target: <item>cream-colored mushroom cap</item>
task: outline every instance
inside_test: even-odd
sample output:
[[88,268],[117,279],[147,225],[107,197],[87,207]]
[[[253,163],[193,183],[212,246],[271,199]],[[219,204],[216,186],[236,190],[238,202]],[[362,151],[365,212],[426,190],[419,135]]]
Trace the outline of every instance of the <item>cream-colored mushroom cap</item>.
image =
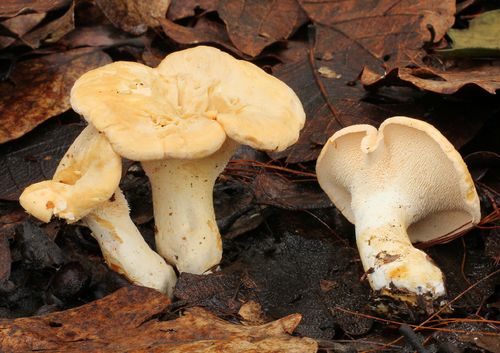
[[88,72],[77,80],[71,92],[71,106],[99,130],[105,133],[116,152],[125,157],[134,160],[155,160],[167,158],[195,159],[210,155],[220,148],[227,136],[241,143],[263,150],[281,151],[296,141],[305,120],[305,115],[298,97],[287,85],[250,63],[238,60],[213,47],[200,46],[171,54],[165,58],[157,68],[150,68],[141,64],[129,62],[116,62]]
[[44,181],[31,185],[25,189],[20,197],[20,203],[25,210],[37,218],[48,223],[53,215],[65,219],[70,223],[77,221],[88,214],[99,205],[110,198],[118,187],[122,168],[120,156],[114,152],[104,135],[100,134],[93,126],[89,125],[82,132],[73,143],[68,151],[60,162],[52,180]]
[[371,125],[355,125],[342,129],[330,138],[317,161],[317,174],[319,183],[337,207],[351,223],[358,223],[353,208],[373,195],[384,195],[399,208],[412,243],[427,241],[476,224],[480,219],[479,199],[469,172],[460,155],[446,138],[431,125],[420,120],[403,117],[393,117],[384,121],[378,130]]

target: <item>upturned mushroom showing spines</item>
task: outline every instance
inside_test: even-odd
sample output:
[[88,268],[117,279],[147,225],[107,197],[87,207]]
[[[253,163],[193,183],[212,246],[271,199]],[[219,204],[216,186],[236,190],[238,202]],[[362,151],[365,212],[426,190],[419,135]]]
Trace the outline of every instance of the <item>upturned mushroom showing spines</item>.
[[182,272],[203,273],[218,263],[221,257],[221,239],[215,221],[212,199],[214,182],[240,143],[260,150],[281,151],[296,141],[305,120],[305,114],[299,99],[287,85],[250,63],[238,60],[215,48],[201,46],[169,54],[155,69],[137,63],[117,62],[86,73],[76,81],[71,93],[72,107],[107,137],[116,152],[129,159],[141,162],[152,184],[156,233],[156,243],[159,253]]
[[20,202],[27,212],[45,222],[49,222],[53,215],[72,223],[81,220],[89,227],[100,246],[104,257],[111,268],[123,274],[135,284],[151,287],[171,295],[176,279],[173,269],[157,254],[148,246],[130,218],[128,205],[118,187],[122,169],[120,156],[114,152],[105,136],[89,124],[72,144],[61,161],[52,179],[31,185],[24,190],[20,198]]
[[444,277],[441,271],[424,252],[413,247],[411,243],[431,240],[455,231],[469,228],[480,221],[479,200],[471,177],[460,155],[439,131],[429,124],[419,120],[403,117],[393,117],[382,123],[379,130],[369,125],[355,125],[340,130],[329,139],[318,159],[316,168],[319,184],[348,220],[355,225],[357,243],[363,265],[372,288],[380,293],[415,303],[419,295],[431,301],[445,295]]

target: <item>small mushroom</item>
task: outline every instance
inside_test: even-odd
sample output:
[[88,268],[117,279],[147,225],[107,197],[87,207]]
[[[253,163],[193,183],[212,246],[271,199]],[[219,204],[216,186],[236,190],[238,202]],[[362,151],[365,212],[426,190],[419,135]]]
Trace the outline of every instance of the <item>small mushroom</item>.
[[54,215],[71,223],[81,220],[90,228],[94,237],[99,243],[105,260],[112,269],[124,275],[133,283],[157,289],[171,295],[177,278],[171,266],[149,247],[130,218],[128,204],[118,186],[121,176],[122,167],[120,156],[114,152],[105,136],[100,133],[90,124],[82,132],[72,144],[59,164],[52,180],[44,181],[31,185],[24,190],[20,198],[20,203],[28,213],[45,222],[49,222]]
[[413,247],[412,243],[432,240],[452,232],[467,229],[480,221],[479,199],[469,172],[460,155],[446,138],[433,126],[422,121],[405,117],[392,117],[383,122],[378,130],[371,125],[354,125],[336,132],[328,141],[318,158],[316,168],[319,184],[336,206],[350,222],[355,224],[357,244],[362,263],[372,288],[381,294],[391,296],[415,304],[418,297],[423,297],[430,303],[445,294],[443,273],[424,252]]
[[156,241],[158,252],[182,272],[203,273],[220,262],[222,251],[221,238],[216,224],[213,206],[213,187],[217,177],[241,143],[265,151],[281,151],[296,141],[305,119],[303,108],[295,93],[284,83],[250,63],[238,60],[215,48],[201,46],[169,54],[155,69],[137,63],[116,62],[89,72],[79,78],[72,89],[71,100],[74,109],[106,135],[114,150],[128,159],[141,161],[152,185],[155,220],[157,230]]

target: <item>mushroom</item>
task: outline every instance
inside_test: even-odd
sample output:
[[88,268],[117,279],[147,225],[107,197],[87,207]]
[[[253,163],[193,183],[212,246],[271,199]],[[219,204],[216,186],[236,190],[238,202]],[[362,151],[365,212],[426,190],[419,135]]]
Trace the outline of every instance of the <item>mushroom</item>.
[[171,295],[176,279],[175,271],[156,253],[149,247],[130,218],[128,204],[118,186],[121,176],[122,167],[120,156],[114,152],[104,135],[100,134],[93,126],[89,124],[72,144],[59,164],[52,180],[44,181],[31,185],[25,189],[20,197],[20,203],[28,213],[45,222],[49,222],[54,215],[71,223],[80,220],[89,227],[100,246],[105,260],[112,269],[124,275],[133,283],[153,288]]
[[316,168],[319,184],[336,206],[350,222],[355,224],[357,244],[363,266],[372,288],[381,294],[394,297],[415,304],[418,297],[429,303],[446,294],[443,273],[424,252],[413,247],[412,243],[432,240],[451,232],[467,229],[480,221],[479,199],[469,172],[460,155],[446,138],[435,128],[426,122],[405,117],[393,117],[384,121],[378,130],[371,125],[353,125],[336,132],[327,142],[318,158]]
[[213,206],[213,189],[216,179],[240,144],[267,151],[281,151],[296,141],[306,116],[298,98],[288,86],[251,63],[238,60],[215,48],[200,46],[170,54],[155,69],[133,62],[116,62],[88,72],[77,80],[71,92],[71,102],[74,109],[107,136],[115,151],[128,159],[141,161],[152,185],[157,247],[159,253],[182,272],[203,273],[219,263],[222,253],[221,238],[216,224]]

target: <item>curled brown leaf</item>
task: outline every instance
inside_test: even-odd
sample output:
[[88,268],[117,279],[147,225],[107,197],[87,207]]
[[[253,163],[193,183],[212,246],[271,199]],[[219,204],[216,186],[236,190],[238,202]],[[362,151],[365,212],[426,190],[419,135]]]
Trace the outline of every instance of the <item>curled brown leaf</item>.
[[74,352],[116,352],[120,351],[135,352],[249,352],[283,352],[312,353],[317,351],[317,343],[311,339],[290,336],[302,318],[299,314],[290,315],[270,323],[257,326],[245,326],[229,323],[200,308],[192,308],[176,320],[159,321],[156,317],[171,304],[164,295],[151,289],[143,287],[126,287],[101,300],[70,310],[38,317],[0,321],[0,350],[29,352],[39,350]]

